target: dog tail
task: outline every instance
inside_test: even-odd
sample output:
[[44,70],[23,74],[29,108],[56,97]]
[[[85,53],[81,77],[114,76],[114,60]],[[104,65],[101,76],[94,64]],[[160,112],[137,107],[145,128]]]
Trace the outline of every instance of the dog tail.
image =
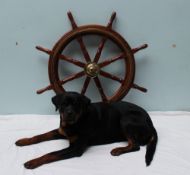
[[150,140],[148,144],[147,145],[146,149],[146,153],[145,157],[146,165],[149,166],[151,162],[153,159],[153,158],[156,148],[158,138],[157,133],[154,127],[153,129],[153,135]]

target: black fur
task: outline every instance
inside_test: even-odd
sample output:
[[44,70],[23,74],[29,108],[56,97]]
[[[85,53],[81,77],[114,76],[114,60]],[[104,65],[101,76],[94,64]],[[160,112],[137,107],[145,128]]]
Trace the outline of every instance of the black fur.
[[60,124],[59,128],[40,135],[29,138],[25,138],[21,139],[16,142],[16,146],[24,146],[55,139],[68,139],[70,143],[69,147],[58,151],[52,152],[35,159],[29,161],[24,164],[25,167],[29,169],[33,169],[47,163],[70,158],[82,155],[89,146],[95,145],[105,144],[122,141],[128,141],[128,145],[125,147],[121,147],[111,150],[111,155],[116,156],[126,153],[140,150],[140,145],[147,145],[147,149],[145,158],[146,166],[150,165],[151,162],[156,149],[157,139],[157,133],[147,112],[139,106],[123,101],[110,103],[110,104],[101,102],[97,103],[91,103],[87,97],[75,92],[67,92],[63,94],[59,94],[52,98],[53,103],[60,114]]
[[[90,103],[90,100],[85,96],[79,94],[75,92],[66,92],[68,93],[56,95],[53,99],[52,97],[52,101],[62,116],[60,121],[64,120],[64,116],[69,118],[67,111],[68,107],[76,114],[80,114],[77,120],[72,122],[72,118],[70,122],[70,120],[65,119],[65,123],[63,127],[65,131],[68,135],[78,135],[78,139],[86,140],[85,141],[86,146],[93,145],[105,144],[110,143],[121,141],[125,141],[131,139],[133,143],[138,147],[142,145],[147,145],[147,149],[145,159],[147,167],[151,163],[154,153],[156,149],[157,139],[157,135],[156,131],[148,114],[145,110],[138,106],[134,104],[122,101],[118,102],[114,102],[109,104],[101,102],[97,103]],[[62,127],[61,122],[60,123],[60,127]],[[73,124],[70,125],[69,122]]]

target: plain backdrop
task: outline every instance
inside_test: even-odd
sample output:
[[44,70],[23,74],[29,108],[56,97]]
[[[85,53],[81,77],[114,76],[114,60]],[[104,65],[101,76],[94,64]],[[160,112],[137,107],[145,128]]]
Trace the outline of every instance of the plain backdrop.
[[[44,87],[49,84],[48,73],[48,55],[35,49],[35,45],[40,45],[46,48],[51,49],[59,38],[67,32],[71,30],[71,26],[67,17],[67,12],[71,10],[78,25],[95,24],[106,25],[113,11],[117,11],[117,17],[112,28],[122,35],[133,48],[145,43],[149,44],[148,48],[135,54],[136,68],[135,83],[147,88],[148,92],[145,94],[131,88],[129,94],[123,99],[137,104],[143,107],[149,111],[159,111],[190,110],[190,77],[190,50],[189,46],[190,36],[190,0],[162,0],[158,1],[148,0],[93,0],[31,0],[18,0],[14,1],[10,0],[0,0],[0,114],[26,113],[39,114],[51,114],[55,113],[54,107],[51,102],[51,97],[54,96],[54,91],[49,91],[41,95],[36,95],[36,90]],[[94,101],[98,100],[99,94],[92,83],[87,93]],[[79,80],[65,86],[67,90],[76,90],[81,87],[83,80]],[[64,70],[64,63],[61,63],[63,67],[60,71],[69,75],[73,72],[78,71],[73,65],[67,66]],[[88,38],[89,51],[92,55],[96,42]],[[111,68],[109,71],[117,74],[119,70],[123,69],[122,64]],[[111,93],[114,89],[115,85],[109,82],[109,86],[105,90]],[[109,48],[104,52],[104,56],[111,54]],[[81,57],[75,52],[75,56]],[[78,47],[74,44],[73,48]]]

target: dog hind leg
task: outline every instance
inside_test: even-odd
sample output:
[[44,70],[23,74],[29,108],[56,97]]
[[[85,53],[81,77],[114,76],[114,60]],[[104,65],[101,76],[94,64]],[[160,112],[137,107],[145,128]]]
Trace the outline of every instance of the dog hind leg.
[[114,149],[110,152],[112,156],[118,156],[122,154],[131,152],[138,151],[140,150],[140,146],[133,141],[131,140],[133,139],[128,139],[128,145],[125,147],[118,147]]

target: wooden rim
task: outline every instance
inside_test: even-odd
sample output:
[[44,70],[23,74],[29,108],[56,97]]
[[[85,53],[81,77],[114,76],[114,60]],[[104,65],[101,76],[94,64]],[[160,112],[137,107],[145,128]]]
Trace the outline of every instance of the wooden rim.
[[[128,92],[133,85],[134,78],[135,72],[135,64],[133,52],[129,45],[128,44],[122,36],[113,30],[103,26],[99,25],[87,25],[85,26],[81,26],[74,29],[67,33],[63,36],[61,38],[55,45],[50,55],[48,70],[49,72],[49,77],[52,87],[56,93],[60,93],[65,92],[65,90],[60,83],[61,81],[59,78],[58,72],[59,56],[67,45],[72,41],[76,39],[81,39],[83,36],[88,35],[98,35],[102,36],[103,40],[105,39],[109,39],[113,41],[122,51],[124,55],[125,67],[125,73],[124,78],[119,89],[115,92],[113,96],[109,97],[105,96],[104,92],[101,92],[103,88],[102,89],[100,81],[98,77],[94,78],[94,80],[99,90],[102,97],[102,100],[105,101],[110,102],[119,100],[123,98]],[[89,58],[87,54],[86,56],[86,62],[90,61],[89,60]],[[89,83],[89,78],[87,78],[85,82],[85,83]],[[83,75],[82,73],[79,73],[79,77]],[[104,63],[104,67],[106,65],[105,61]],[[101,73],[105,75],[104,71]],[[98,58],[94,61],[98,61]],[[88,53],[83,53],[86,54]]]

